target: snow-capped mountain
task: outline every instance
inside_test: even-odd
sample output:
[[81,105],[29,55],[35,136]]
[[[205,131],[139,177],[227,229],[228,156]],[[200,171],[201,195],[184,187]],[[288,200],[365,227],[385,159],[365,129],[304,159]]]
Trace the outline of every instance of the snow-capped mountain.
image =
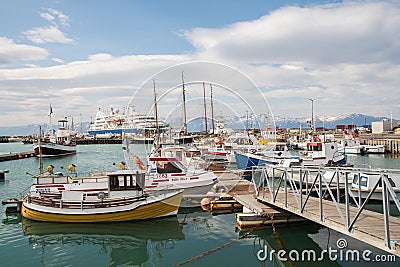
[[[328,129],[334,129],[338,125],[354,125],[358,126],[369,125],[375,121],[390,120],[390,118],[384,117],[378,117],[354,113],[347,115],[335,116],[315,117],[315,127],[324,127]],[[223,120],[227,128],[236,129],[245,129],[247,124],[247,128],[262,128],[266,127],[265,114],[259,114],[257,119],[251,118],[247,119],[246,116],[238,117],[240,116],[226,117],[217,116],[219,120]],[[305,129],[310,127],[311,117],[291,118],[287,118],[276,116],[274,118],[275,126],[282,128],[299,128],[300,126]],[[27,125],[29,126],[0,127],[0,136],[21,135],[30,135],[38,133],[39,125]],[[188,132],[198,132],[204,130],[204,120],[201,118],[194,120],[188,122]],[[182,126],[182,118],[175,118],[167,122],[173,127],[178,128]],[[84,122],[76,128],[78,132],[81,132],[80,126],[82,125],[82,133],[83,132],[87,131],[90,123]],[[269,127],[273,126],[272,120],[269,118]],[[47,129],[47,124],[42,125],[42,129]],[[211,122],[209,121],[208,129],[211,129]]]

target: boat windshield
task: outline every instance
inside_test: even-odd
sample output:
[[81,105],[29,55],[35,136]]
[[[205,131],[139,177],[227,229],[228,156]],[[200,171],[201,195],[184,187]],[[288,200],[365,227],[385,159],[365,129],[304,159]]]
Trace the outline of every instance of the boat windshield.
[[184,168],[184,166],[178,162],[168,162],[164,163],[161,162],[157,163],[157,172],[160,173],[182,173]]

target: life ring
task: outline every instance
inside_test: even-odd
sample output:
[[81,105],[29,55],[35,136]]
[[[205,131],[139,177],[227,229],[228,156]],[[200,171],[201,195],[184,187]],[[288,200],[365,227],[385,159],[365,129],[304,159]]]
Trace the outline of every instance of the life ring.
[[142,161],[135,155],[133,157],[134,163],[140,168],[138,169],[144,170],[146,169]]
[[101,192],[98,193],[97,196],[98,199],[103,200],[105,197],[106,196],[105,193],[101,191]]

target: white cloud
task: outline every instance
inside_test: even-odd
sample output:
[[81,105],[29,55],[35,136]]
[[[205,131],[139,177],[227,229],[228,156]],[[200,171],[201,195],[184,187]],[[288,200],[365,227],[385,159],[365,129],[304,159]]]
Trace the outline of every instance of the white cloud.
[[302,62],[308,64],[370,63],[381,61],[400,62],[400,47],[398,43],[400,36],[400,8],[396,4],[380,2],[362,3],[364,2],[332,5],[322,5],[310,7],[284,7],[274,11],[256,20],[235,23],[220,29],[214,29],[198,28],[186,31],[183,34],[191,44],[206,56],[223,59],[238,60],[257,63],[279,63]]
[[47,12],[40,12],[40,16],[52,24],[44,27],[36,27],[29,30],[23,32],[26,38],[34,43],[38,44],[51,43],[74,43],[76,40],[67,37],[66,33],[61,30],[61,28],[69,27],[69,17],[61,12],[51,8],[42,8]]
[[63,32],[56,27],[54,26],[47,26],[49,27],[36,28],[23,32],[23,33],[26,37],[28,39],[34,43],[38,44],[49,43],[74,43],[73,39],[67,37],[64,32]]
[[0,65],[3,65],[13,63],[17,61],[24,61],[39,60],[46,59],[49,54],[45,49],[38,47],[29,45],[21,44],[17,44],[12,40],[4,37],[0,37]]
[[100,54],[90,55],[88,59],[91,61],[108,61],[113,59],[114,57],[112,55],[104,53],[98,53]]
[[51,22],[52,21],[54,20],[54,16],[50,15],[52,14],[46,13],[40,13],[40,16],[45,19]]
[[52,58],[51,60],[58,63],[65,63],[65,61],[59,58]]
[[[69,27],[69,17],[61,12],[57,10],[50,8],[45,8],[43,9],[47,11],[46,13],[40,13],[41,16],[56,25],[60,24],[61,26],[65,27]],[[57,21],[56,19],[57,17]]]
[[[29,115],[21,118],[20,125],[43,121],[43,117],[36,117],[39,109],[47,115],[48,102],[52,102],[63,114],[82,113],[87,118],[93,116],[97,107],[108,107],[111,102],[126,105],[137,87],[146,79],[166,67],[191,60],[201,60],[227,63],[246,74],[262,88],[265,96],[269,101],[274,114],[281,116],[303,117],[309,115],[310,105],[308,98],[317,97],[315,114],[335,115],[356,112],[373,115],[385,115],[393,111],[393,117],[400,118],[399,108],[398,79],[400,75],[400,6],[392,2],[346,2],[345,4],[323,5],[308,7],[284,7],[253,21],[235,23],[219,29],[196,28],[184,32],[184,36],[198,50],[190,54],[166,55],[136,55],[116,56],[104,53],[89,55],[86,60],[65,63],[59,58],[51,59],[60,64],[50,67],[11,69],[0,69],[0,91],[2,100],[7,104],[2,108],[23,111]],[[217,68],[212,69],[183,66],[163,75],[157,76],[157,88],[160,94],[172,86],[164,82],[173,79],[179,85],[181,73],[184,69],[185,82],[206,78],[235,90],[256,108],[263,105],[262,100],[246,82],[235,71],[225,72]],[[42,59],[48,57],[47,51],[33,46],[18,45],[5,38],[0,39],[0,63],[27,59],[31,56],[36,55],[32,60]],[[177,90],[167,95],[160,104],[164,113],[177,108],[179,94]],[[145,92],[137,97],[144,105],[152,101],[152,81],[149,80]],[[200,86],[188,85],[188,98],[200,96],[202,91]],[[42,15],[50,21],[64,19],[67,24],[68,18],[46,10],[49,15]],[[58,39],[49,33],[48,41],[63,40],[73,42],[60,31]],[[31,37],[38,42],[44,42],[46,34],[35,32]],[[227,90],[215,87],[215,98],[224,94],[232,97]],[[4,125],[15,123],[7,116],[0,116]],[[3,53],[3,46],[15,49],[14,53]],[[239,106],[232,100],[230,108],[239,110]],[[11,88],[20,94],[6,94]],[[202,105],[192,104],[192,108]],[[67,98],[68,106],[64,104]]]

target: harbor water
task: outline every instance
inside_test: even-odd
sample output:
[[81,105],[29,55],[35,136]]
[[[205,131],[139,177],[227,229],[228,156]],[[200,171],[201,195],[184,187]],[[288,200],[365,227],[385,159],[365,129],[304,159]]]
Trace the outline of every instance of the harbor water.
[[[0,206],[0,266],[172,266],[185,263],[185,266],[376,266],[376,261],[369,262],[338,257],[334,261],[327,256],[319,257],[329,247],[337,250],[337,240],[341,238],[346,240],[348,249],[355,249],[359,251],[371,250],[373,255],[390,255],[385,252],[314,223],[308,222],[299,224],[270,226],[256,229],[246,234],[246,230],[237,230],[235,215],[230,213],[214,215],[202,210],[183,210],[175,217],[134,222],[85,224],[47,223],[27,220],[18,215],[5,213],[5,206]],[[67,165],[75,164],[77,172],[88,172],[118,169],[119,162],[125,161],[121,145],[117,144],[99,145],[79,145],[76,155],[60,158],[52,158],[44,159],[43,166],[53,165],[56,171],[67,172]],[[5,181],[0,183],[0,199],[21,198],[31,184],[31,175],[38,173],[39,162],[37,158],[26,158],[19,160],[0,162],[0,169],[9,170]],[[384,155],[347,156],[349,164],[369,166],[375,168],[399,168],[400,159]],[[277,257],[275,252],[280,250],[301,252],[306,250],[315,252],[318,257],[314,260],[293,260],[289,257]],[[30,151],[33,147],[20,143],[0,143],[0,153]],[[137,145],[137,154],[143,160],[146,154],[145,146]],[[385,262],[385,266],[398,266],[400,259],[396,257],[395,261]]]

